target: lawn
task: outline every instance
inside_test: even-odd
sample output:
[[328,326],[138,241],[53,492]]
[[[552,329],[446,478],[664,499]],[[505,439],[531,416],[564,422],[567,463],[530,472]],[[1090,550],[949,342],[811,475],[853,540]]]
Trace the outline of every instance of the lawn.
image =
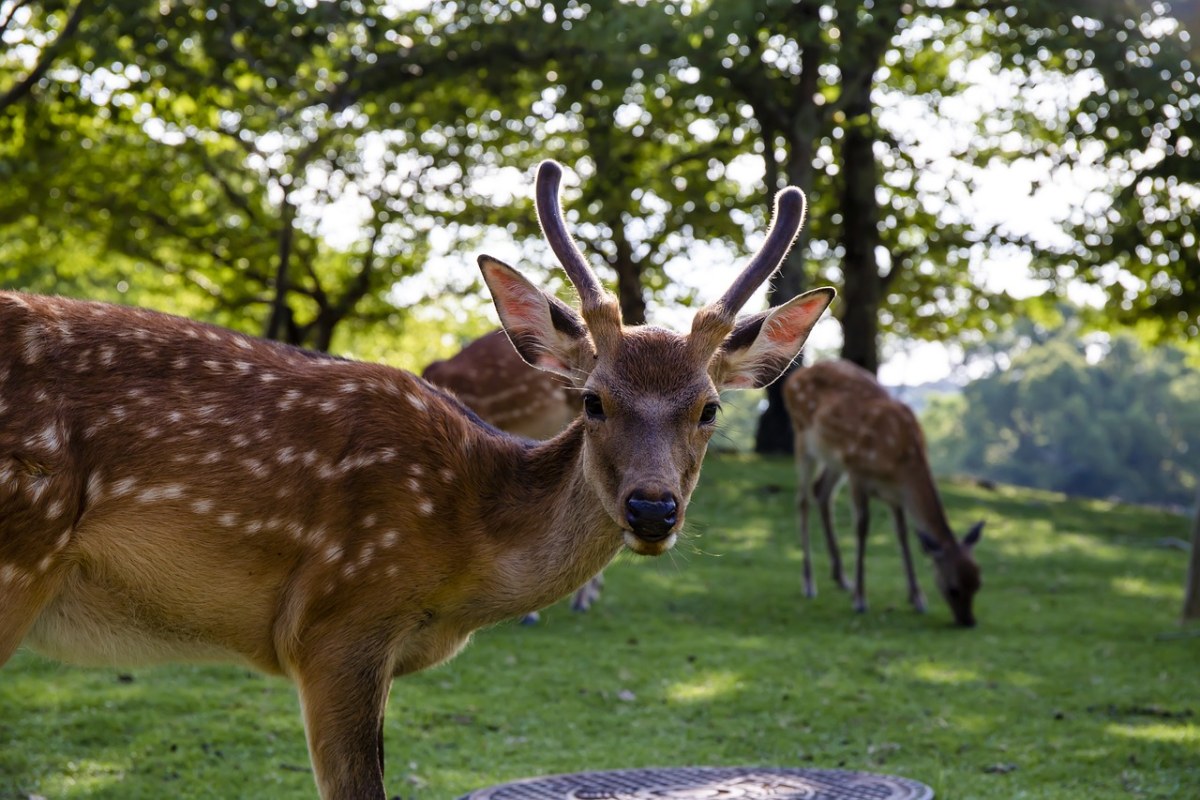
[[[773,765],[839,767],[901,774],[930,784],[942,800],[1037,798],[1200,798],[1200,637],[1181,634],[1177,622],[1185,554],[1158,545],[1164,537],[1184,535],[1187,520],[1159,512],[1017,490],[948,483],[942,488],[951,520],[960,530],[979,517],[989,521],[978,553],[986,582],[976,605],[979,628],[955,629],[924,562],[919,569],[932,610],[922,617],[907,608],[897,549],[885,510],[876,509],[868,570],[869,613],[854,615],[847,595],[831,587],[821,547],[817,548],[818,599],[801,597],[789,461],[713,454],[689,515],[692,534],[670,557],[651,561],[623,557],[609,571],[605,595],[589,615],[573,614],[563,603],[548,610],[539,626],[505,625],[479,633],[464,654],[448,665],[395,683],[387,716],[388,789],[403,800],[449,800],[481,786],[544,773],[656,765]],[[65,667],[21,651],[0,674],[0,798],[315,798],[296,701],[289,684],[231,667],[166,667],[122,671]],[[850,528],[842,505],[842,542],[850,548]]]

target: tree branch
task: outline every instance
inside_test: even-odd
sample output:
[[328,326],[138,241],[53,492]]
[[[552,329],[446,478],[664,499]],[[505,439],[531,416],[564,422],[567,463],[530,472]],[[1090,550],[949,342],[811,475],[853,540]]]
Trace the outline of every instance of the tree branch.
[[[67,42],[77,31],[84,17],[90,0],[79,0],[62,30],[51,45],[44,50],[38,62],[26,77],[7,91],[0,99],[0,113],[26,96],[49,68]],[[8,19],[4,25],[7,27]]]

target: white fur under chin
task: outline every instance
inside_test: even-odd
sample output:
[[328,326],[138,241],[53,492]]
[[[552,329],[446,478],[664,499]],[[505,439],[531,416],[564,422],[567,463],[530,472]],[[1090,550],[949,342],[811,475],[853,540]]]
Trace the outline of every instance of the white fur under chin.
[[658,542],[651,543],[638,538],[632,531],[622,530],[624,545],[637,554],[645,556],[657,556],[662,554],[673,547],[677,540],[677,535],[674,531],[666,538]]

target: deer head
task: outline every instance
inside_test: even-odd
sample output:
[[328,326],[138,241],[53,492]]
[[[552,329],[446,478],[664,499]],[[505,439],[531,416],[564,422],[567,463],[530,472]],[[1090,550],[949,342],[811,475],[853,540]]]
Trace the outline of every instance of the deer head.
[[811,329],[836,294],[829,287],[810,291],[780,306],[739,321],[735,317],[748,298],[778,267],[802,225],[806,202],[801,191],[790,187],[777,194],[773,222],[762,247],[721,299],[698,312],[686,336],[654,326],[624,326],[616,299],[605,291],[566,230],[558,200],[562,170],[556,162],[546,161],[539,166],[536,194],[537,211],[546,238],[580,297],[580,313],[536,286],[510,266],[485,255],[478,260],[504,328],[520,356],[532,366],[568,377],[581,393],[584,473],[608,516],[621,528],[626,546],[642,555],[658,555],[671,547],[682,524],[709,439],[714,432],[722,390],[764,387],[775,380],[798,354]]
[[976,623],[973,611],[973,599],[981,587],[981,571],[973,556],[973,551],[981,536],[984,523],[980,521],[975,524],[964,537],[953,545],[947,545],[920,529],[916,531],[924,552],[931,558],[934,568],[935,581],[940,592],[950,608],[957,624],[972,628]]

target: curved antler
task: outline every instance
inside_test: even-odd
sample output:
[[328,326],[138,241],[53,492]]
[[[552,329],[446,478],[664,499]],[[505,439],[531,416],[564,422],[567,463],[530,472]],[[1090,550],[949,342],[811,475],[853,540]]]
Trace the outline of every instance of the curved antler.
[[720,299],[713,304],[713,310],[721,317],[731,322],[756,289],[779,267],[795,239],[804,221],[806,210],[806,199],[804,193],[797,188],[789,186],[783,189],[776,195],[772,222],[763,245],[743,271]]
[[588,312],[604,304],[605,295],[595,275],[566,229],[559,202],[559,190],[563,168],[554,160],[545,160],[539,165],[536,182],[536,207],[539,221],[545,237],[579,294],[582,308],[586,316]]

